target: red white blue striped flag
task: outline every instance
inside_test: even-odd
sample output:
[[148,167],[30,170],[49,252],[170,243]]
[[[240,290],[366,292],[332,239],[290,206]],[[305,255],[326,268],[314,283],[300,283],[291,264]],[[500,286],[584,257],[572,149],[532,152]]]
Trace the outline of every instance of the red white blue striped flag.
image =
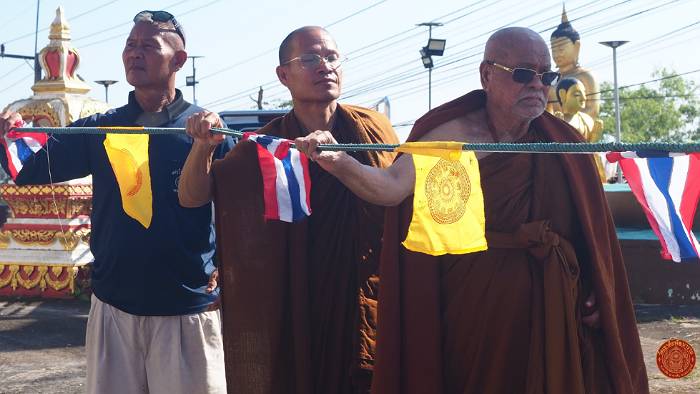
[[693,220],[700,195],[700,153],[687,154],[662,152],[612,152],[607,154],[608,161],[619,163],[633,193],[642,206],[652,229],[660,240],[662,248],[661,257],[676,262],[691,260],[698,261],[700,245],[692,231]]
[[[33,154],[37,152],[46,144],[48,137],[46,133],[17,132],[11,129],[0,139],[0,143],[4,148],[8,162],[10,176],[15,180],[23,165]],[[25,122],[18,122],[13,126],[18,127],[23,127]]]
[[263,216],[267,219],[279,220],[287,222],[297,221],[311,214],[310,199],[311,180],[310,181],[307,157],[295,149],[290,148],[294,141],[253,133],[244,133],[243,140],[250,140],[256,142],[258,155],[263,181],[265,212]]

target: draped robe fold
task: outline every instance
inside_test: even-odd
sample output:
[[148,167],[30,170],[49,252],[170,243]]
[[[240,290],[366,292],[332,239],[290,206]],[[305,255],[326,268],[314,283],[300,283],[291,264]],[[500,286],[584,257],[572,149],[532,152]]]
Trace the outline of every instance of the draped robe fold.
[[[479,164],[484,195],[488,250],[480,253],[435,257],[409,251],[399,245],[405,237],[412,213],[412,196],[398,207],[387,210],[380,270],[381,277],[377,358],[372,389],[373,394],[459,393],[648,393],[648,382],[623,262],[613,223],[591,157],[582,155],[526,154],[494,154],[481,159]],[[433,110],[417,121],[408,140],[415,140],[441,124],[484,107],[486,97],[484,91],[475,91]],[[563,122],[546,113],[532,121],[529,133],[522,142],[542,141],[575,142],[581,140],[575,131]],[[601,329],[591,329],[581,324],[581,306],[593,289],[600,314]]]
[[[262,183],[254,142],[242,141],[224,159],[213,163],[214,191],[219,267],[222,284],[223,332],[227,380],[230,393],[331,393],[368,392],[374,360],[378,255],[383,224],[383,209],[360,201],[334,177],[310,162],[312,216],[292,224],[263,219]],[[396,143],[397,139],[387,119],[376,112],[348,105],[338,105],[333,133],[340,143]],[[293,111],[261,128],[258,133],[293,139],[305,134]],[[354,155],[361,163],[377,166],[388,166],[394,154],[362,152]]]

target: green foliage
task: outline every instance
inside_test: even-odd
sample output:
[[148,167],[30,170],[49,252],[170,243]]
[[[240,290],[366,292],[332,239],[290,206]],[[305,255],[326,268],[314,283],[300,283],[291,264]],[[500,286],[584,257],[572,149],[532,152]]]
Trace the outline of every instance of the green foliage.
[[[697,97],[698,88],[694,82],[680,77],[673,77],[678,73],[662,69],[653,73],[654,79],[667,78],[653,84],[658,88],[652,88],[645,85],[635,87],[620,89],[621,136],[623,142],[656,142],[660,141],[677,142],[700,141],[700,102]],[[604,134],[615,136],[615,114],[613,86],[610,82],[602,82],[601,87],[602,99],[599,117],[604,121]]]

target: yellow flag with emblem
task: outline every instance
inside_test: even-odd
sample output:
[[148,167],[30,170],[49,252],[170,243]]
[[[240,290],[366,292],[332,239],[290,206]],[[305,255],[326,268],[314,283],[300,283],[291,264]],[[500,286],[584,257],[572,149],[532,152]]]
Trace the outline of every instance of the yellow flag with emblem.
[[104,141],[104,146],[119,187],[123,208],[126,214],[136,220],[145,228],[149,228],[152,220],[152,194],[148,152],[149,142],[149,134],[107,134]]
[[462,142],[413,142],[403,144],[395,150],[412,154],[416,175],[412,217],[407,236],[402,244],[409,250],[436,256],[446,254],[462,254],[486,250],[484,206],[478,163],[474,153],[462,151]]

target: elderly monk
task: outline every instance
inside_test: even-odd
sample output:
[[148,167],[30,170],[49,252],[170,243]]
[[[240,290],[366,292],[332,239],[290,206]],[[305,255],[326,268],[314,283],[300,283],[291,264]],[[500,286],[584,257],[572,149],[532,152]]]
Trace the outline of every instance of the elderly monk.
[[[640,393],[649,391],[626,275],[614,227],[591,157],[581,155],[478,153],[484,199],[488,250],[474,254],[433,256],[408,251],[401,246],[411,219],[415,176],[412,160],[405,154],[386,170],[367,167],[342,152],[316,152],[317,143],[334,143],[333,136],[322,130],[297,140],[297,146],[366,201],[382,205],[401,205],[388,210],[381,254],[378,349],[373,386],[373,393]],[[574,129],[544,111],[548,91],[559,75],[551,70],[547,45],[537,33],[525,28],[507,28],[494,33],[487,42],[480,70],[482,88],[434,109],[417,121],[408,140],[427,140],[483,142],[574,142],[582,140]]]
[[[208,128],[219,123],[215,115],[207,114],[190,119],[189,129],[196,141],[180,180],[180,200],[183,205],[193,207],[215,201],[220,264],[223,286],[224,341],[226,369],[230,392],[251,393],[368,393],[374,361],[376,321],[377,274],[384,209],[361,201],[335,178],[311,162],[310,166],[312,215],[306,220],[292,224],[263,220],[263,186],[254,143],[243,141],[222,160],[211,163],[211,153],[221,137],[212,135]],[[304,27],[290,33],[280,46],[277,75],[292,95],[293,110],[260,129],[258,133],[294,139],[315,130],[330,130],[335,139],[347,143],[395,143],[397,139],[389,122],[382,114],[366,109],[337,103],[342,83],[341,55],[332,36],[321,27]],[[360,163],[373,167],[387,167],[394,158],[391,154],[364,152],[352,156]]]

